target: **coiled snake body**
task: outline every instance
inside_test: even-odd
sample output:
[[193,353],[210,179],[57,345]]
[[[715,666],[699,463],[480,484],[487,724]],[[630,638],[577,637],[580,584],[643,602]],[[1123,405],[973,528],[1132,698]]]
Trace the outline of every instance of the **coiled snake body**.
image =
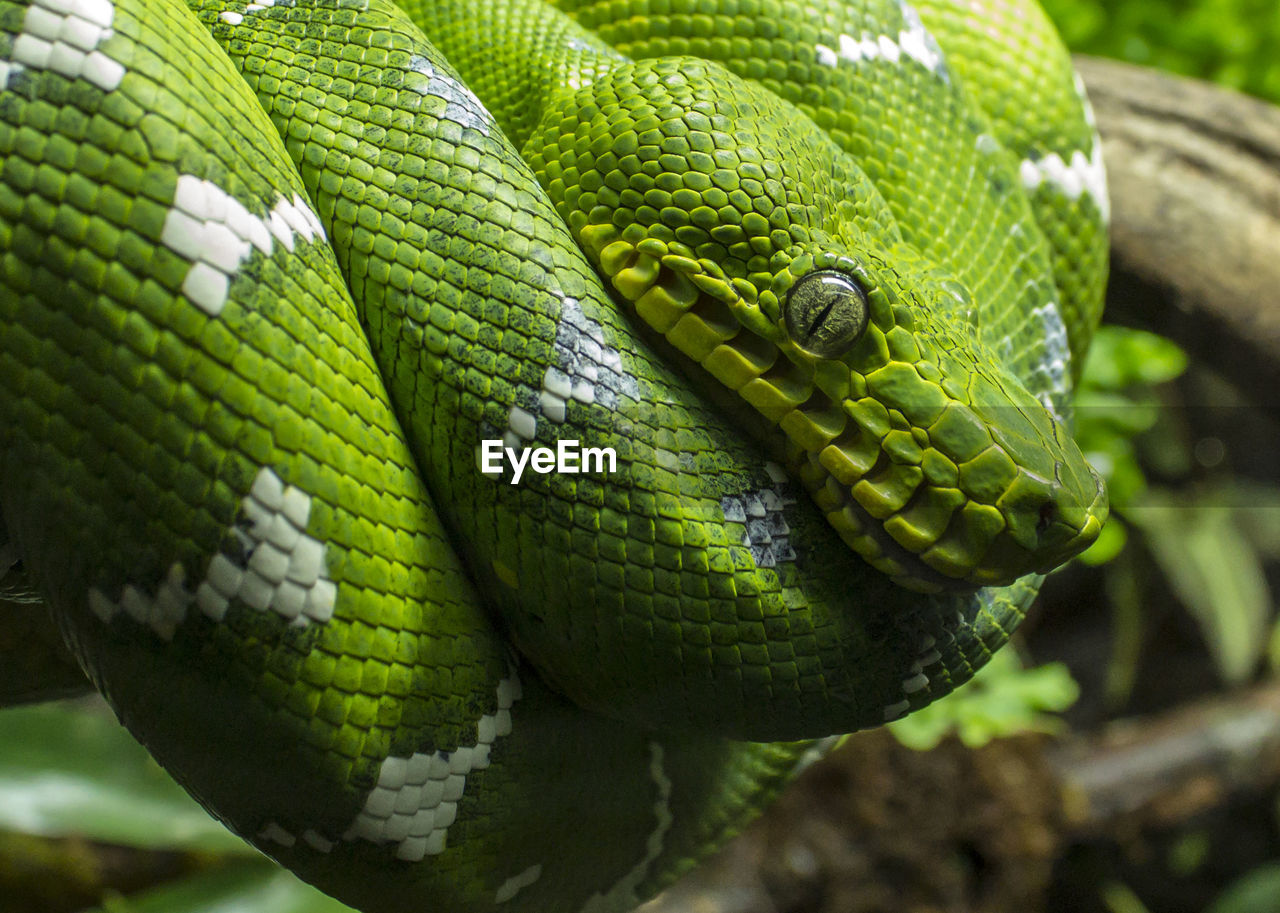
[[[0,577],[29,579],[120,718],[204,804],[246,838],[326,890],[363,909],[628,909],[725,839],[837,733],[880,724],[949,692],[1008,638],[1047,572],[1089,544],[1105,516],[1105,494],[1068,434],[1070,390],[1097,319],[1105,270],[1105,186],[1084,96],[1042,14],[1018,2],[714,0],[491,1],[482,4],[325,0],[0,0],[0,469]],[[484,441],[511,448],[613,448],[618,462],[559,472],[485,472]]]

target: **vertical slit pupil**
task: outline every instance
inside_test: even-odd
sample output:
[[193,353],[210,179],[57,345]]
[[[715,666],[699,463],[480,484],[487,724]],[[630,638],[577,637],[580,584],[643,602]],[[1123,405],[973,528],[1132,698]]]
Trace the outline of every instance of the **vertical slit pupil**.
[[861,286],[852,276],[833,270],[820,270],[802,276],[793,286],[788,295],[785,312],[787,330],[793,341],[812,354],[822,357],[834,357],[843,353],[864,331],[868,319],[866,295]]

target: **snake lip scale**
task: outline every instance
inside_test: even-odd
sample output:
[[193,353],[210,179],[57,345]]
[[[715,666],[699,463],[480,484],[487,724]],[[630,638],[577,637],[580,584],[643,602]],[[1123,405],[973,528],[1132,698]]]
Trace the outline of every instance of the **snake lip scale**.
[[[220,821],[309,881],[368,913],[434,906],[462,911],[630,910],[721,844],[840,736],[918,710],[968,680],[1014,632],[1048,573],[1092,542],[1106,516],[1106,490],[1070,436],[1072,390],[1100,314],[1107,256],[1105,180],[1088,106],[1064,48],[1029,0],[0,0],[0,594],[45,604],[76,657],[126,726]],[[568,444],[616,453],[616,466],[561,473],[482,471],[485,440],[528,454]]]

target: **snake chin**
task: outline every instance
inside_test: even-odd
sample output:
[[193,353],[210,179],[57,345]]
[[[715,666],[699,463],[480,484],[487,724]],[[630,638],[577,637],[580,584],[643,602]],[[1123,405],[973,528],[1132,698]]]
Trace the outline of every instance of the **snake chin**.
[[[1087,505],[1059,506],[1059,501],[1047,500],[1033,509],[1039,518],[1035,538],[1026,546],[1015,541],[1006,527],[985,544],[976,540],[963,518],[987,513],[982,504],[955,511],[942,534],[935,537],[919,528],[919,518],[949,493],[926,489],[916,492],[903,508],[885,516],[884,501],[868,495],[867,483],[851,488],[840,484],[822,464],[820,456],[809,453],[793,454],[793,465],[828,520],[852,550],[903,588],[924,593],[973,590],[985,586],[1005,586],[1026,575],[1049,573],[1095,540],[1107,513],[1106,494],[1100,482],[1095,499]],[[887,459],[880,460],[870,477],[886,478],[894,472]]]

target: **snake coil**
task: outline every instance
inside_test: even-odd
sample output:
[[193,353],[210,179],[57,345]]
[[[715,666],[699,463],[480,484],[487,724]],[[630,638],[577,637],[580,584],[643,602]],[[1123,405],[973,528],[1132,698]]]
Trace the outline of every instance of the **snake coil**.
[[[1106,185],[1083,91],[1043,14],[1026,2],[855,0],[440,0],[0,0],[0,579],[30,581],[119,718],[195,796],[245,838],[333,895],[370,912],[434,904],[457,910],[627,910],[730,836],[839,733],[879,724],[927,704],[963,682],[1008,638],[1048,572],[1089,544],[1106,516],[1105,492],[1070,437],[1070,392],[1098,316],[1106,267]],[[571,458],[545,473],[535,448]]]

